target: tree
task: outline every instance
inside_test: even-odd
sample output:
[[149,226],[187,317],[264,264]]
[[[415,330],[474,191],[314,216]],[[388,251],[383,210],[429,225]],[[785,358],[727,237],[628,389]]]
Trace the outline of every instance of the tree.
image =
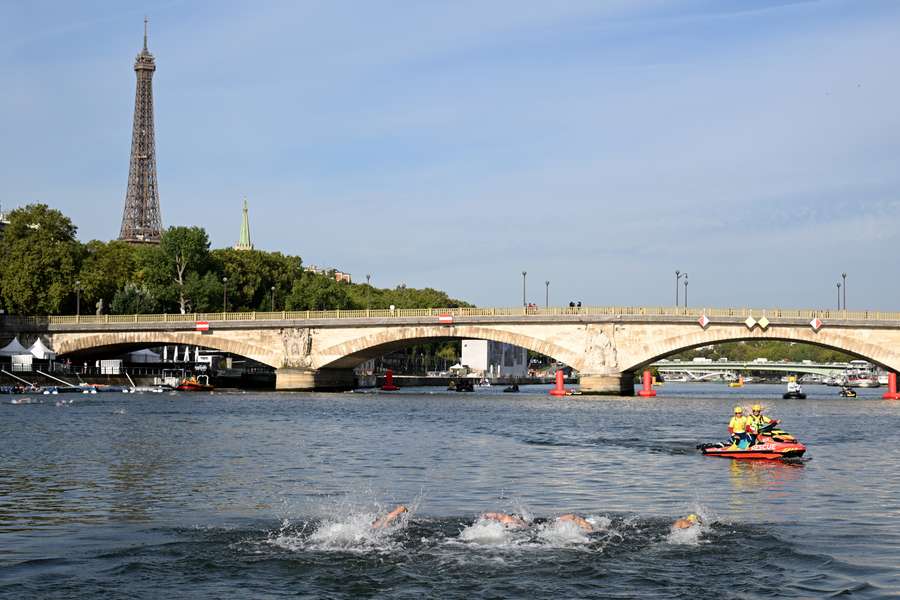
[[[160,245],[140,247],[136,255],[137,269],[134,280],[146,284],[148,288],[161,303],[163,308],[175,308],[183,314],[193,312],[198,309],[191,294],[206,290],[207,286],[198,286],[195,279],[191,278],[191,273],[201,280],[209,271],[211,266],[209,251],[209,240],[205,230],[199,227],[180,227],[171,227],[162,233]],[[188,286],[189,278],[194,285]]]
[[354,307],[347,291],[348,286],[326,276],[307,272],[293,282],[291,292],[286,299],[286,310],[323,310],[348,309]]
[[135,247],[125,242],[115,240],[105,243],[93,239],[84,246],[84,256],[79,275],[82,292],[82,301],[86,302],[88,306],[92,306],[101,299],[109,306],[112,300],[120,291],[124,291],[127,284],[131,281],[136,267],[135,256]]
[[159,311],[159,306],[157,301],[150,290],[144,286],[140,286],[134,283],[126,283],[124,287],[116,292],[110,304],[110,312],[113,314],[140,314],[155,313]]
[[272,286],[276,288],[276,296],[283,299],[292,289],[294,280],[303,277],[302,260],[298,257],[254,250],[242,251],[231,249],[219,249],[211,251],[211,258],[216,264],[217,272],[228,278],[228,297],[230,309],[239,311],[274,310],[272,303]]
[[62,213],[43,204],[34,204],[9,212],[9,223],[0,241],[0,292],[3,304],[9,312],[21,314],[55,314],[65,310],[73,310],[75,303],[75,283],[82,255],[82,247],[75,237],[77,229]]

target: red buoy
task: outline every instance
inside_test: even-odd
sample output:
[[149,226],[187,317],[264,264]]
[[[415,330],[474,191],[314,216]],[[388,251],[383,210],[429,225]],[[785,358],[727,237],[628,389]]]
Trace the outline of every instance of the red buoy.
[[385,374],[385,383],[380,387],[384,391],[395,391],[400,390],[398,386],[394,385],[393,380],[393,373],[391,369],[388,369]]
[[645,370],[642,377],[643,383],[643,389],[638,391],[638,395],[644,397],[656,397],[656,391],[652,389],[652,376],[649,370]]
[[889,372],[888,377],[888,391],[883,394],[883,399],[891,399],[896,400],[900,399],[900,394],[897,389],[897,373],[893,372]]
[[548,394],[555,396],[566,396],[567,392],[564,387],[564,372],[559,368],[556,372],[555,383],[555,388],[550,390]]

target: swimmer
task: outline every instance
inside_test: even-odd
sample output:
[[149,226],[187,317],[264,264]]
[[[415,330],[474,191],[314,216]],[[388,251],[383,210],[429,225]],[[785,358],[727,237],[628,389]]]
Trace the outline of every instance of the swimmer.
[[[520,517],[513,515],[502,513],[489,512],[481,515],[479,519],[496,521],[510,528],[518,529],[528,527],[530,524]],[[569,522],[573,523],[586,532],[590,533],[595,531],[594,526],[585,519],[577,515],[569,513],[558,517],[554,520],[560,523],[565,522]],[[541,525],[547,523],[549,519],[539,518],[532,521],[531,525]]]
[[382,529],[387,527],[393,523],[403,514],[408,512],[408,509],[403,505],[397,505],[391,512],[375,520],[370,526],[374,529]]
[[686,517],[677,519],[673,524],[673,527],[677,529],[687,529],[696,525],[700,525],[702,521],[698,515],[692,513]]
[[575,514],[565,514],[560,516],[555,520],[558,522],[571,522],[575,524],[584,531],[588,533],[594,532],[595,530],[594,526],[587,520]]
[[528,526],[527,522],[518,516],[502,513],[492,512],[482,513],[479,518],[483,520],[490,520],[495,521],[509,528],[523,528]]

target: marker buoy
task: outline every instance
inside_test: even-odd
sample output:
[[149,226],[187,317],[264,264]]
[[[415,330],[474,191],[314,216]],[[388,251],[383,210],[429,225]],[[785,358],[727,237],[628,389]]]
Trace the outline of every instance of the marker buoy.
[[564,387],[564,374],[561,369],[556,371],[555,384],[555,388],[550,390],[549,394],[553,396],[566,396],[567,392]]
[[400,388],[393,383],[393,373],[391,369],[388,369],[385,374],[385,383],[381,386],[381,390],[386,391],[396,391]]
[[883,394],[883,399],[889,399],[896,400],[900,399],[900,394],[897,389],[897,373],[891,371],[888,375],[888,391]]
[[638,395],[644,397],[654,397],[657,395],[656,391],[652,389],[652,382],[653,378],[649,370],[645,370],[643,373],[643,389],[638,391]]

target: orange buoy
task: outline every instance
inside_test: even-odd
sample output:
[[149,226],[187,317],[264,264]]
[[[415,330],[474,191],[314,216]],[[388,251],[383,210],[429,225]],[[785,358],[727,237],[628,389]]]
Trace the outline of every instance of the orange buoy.
[[385,383],[380,387],[384,391],[396,391],[400,388],[393,383],[393,373],[391,369],[388,369],[385,374]]
[[564,387],[564,372],[559,368],[556,372],[555,383],[555,388],[550,390],[548,394],[555,396],[566,396],[567,392]]
[[643,373],[643,389],[638,391],[638,395],[644,397],[655,397],[658,393],[652,389],[652,376],[649,370],[645,370]]
[[900,399],[900,394],[897,390],[897,373],[891,371],[888,375],[888,391],[883,394],[883,399],[891,399],[896,400]]

